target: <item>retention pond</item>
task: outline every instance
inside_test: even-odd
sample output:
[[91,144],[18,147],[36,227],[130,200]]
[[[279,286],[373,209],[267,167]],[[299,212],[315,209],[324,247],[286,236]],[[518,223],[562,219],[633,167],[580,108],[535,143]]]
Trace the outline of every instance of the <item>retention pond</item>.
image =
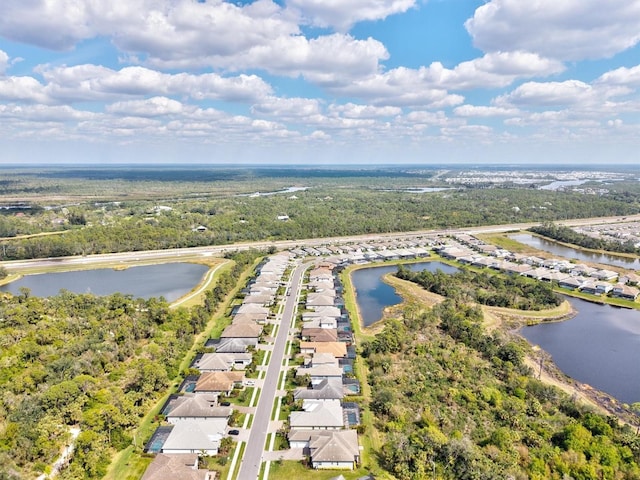
[[11,283],[0,287],[0,291],[7,291],[17,295],[21,288],[28,288],[33,295],[41,297],[57,295],[62,289],[77,293],[92,293],[96,295],[108,295],[118,292],[132,295],[137,298],[163,297],[171,303],[186,294],[198,284],[208,270],[208,266],[191,263],[167,263],[155,265],[131,267],[122,270],[106,269],[85,270],[31,275],[27,275]]
[[[573,378],[605,392],[625,403],[640,402],[640,375],[637,366],[640,362],[640,311],[593,303],[579,299],[566,297],[578,314],[572,318],[561,322],[551,322],[523,328],[519,331],[530,343],[538,345],[552,356],[553,360],[562,371]],[[356,299],[363,324],[367,326],[381,319],[384,308],[400,303],[402,299],[391,286],[383,282],[382,278],[385,274],[397,271],[397,266],[379,266],[357,270],[352,273],[352,281],[357,295]],[[427,269],[434,272],[438,268],[447,273],[455,272],[456,268],[439,262],[423,262],[405,265],[413,270]]]

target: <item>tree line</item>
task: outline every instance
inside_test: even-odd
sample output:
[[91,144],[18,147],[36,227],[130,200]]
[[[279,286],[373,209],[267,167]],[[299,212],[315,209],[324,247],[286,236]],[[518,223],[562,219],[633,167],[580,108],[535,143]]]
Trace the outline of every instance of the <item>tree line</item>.
[[479,307],[449,299],[423,314],[407,308],[405,314],[388,323],[380,334],[361,348],[369,370],[368,381],[373,389],[369,407],[375,417],[375,427],[385,443],[377,453],[383,468],[400,480],[435,478],[446,480],[485,480],[503,478],[540,480],[587,479],[631,480],[640,478],[640,437],[629,426],[621,426],[616,419],[598,414],[576,403],[560,390],[537,380],[523,361],[527,346],[498,332],[487,334],[482,326],[482,313]]
[[[149,409],[164,393],[172,381],[181,377],[179,364],[220,303],[236,285],[240,276],[263,252],[252,250],[228,254],[235,264],[222,274],[215,286],[207,291],[203,305],[171,309],[163,298],[142,299],[119,293],[104,297],[61,291],[59,295],[43,298],[32,296],[27,288],[18,295],[3,294],[0,304],[0,474],[1,479],[34,478],[54,460],[69,437],[69,427],[78,426],[81,431],[71,463],[61,474],[62,479],[94,479],[103,477],[113,454],[131,444],[133,432]],[[138,447],[146,439],[137,438]]]
[[[0,215],[0,255],[3,260],[81,255],[227,244],[250,241],[283,240],[422,230],[520,222],[544,222],[563,218],[630,214],[640,212],[639,199],[595,197],[585,204],[583,194],[511,189],[466,189],[419,194],[358,187],[329,188],[319,187],[296,193],[295,198],[285,195],[250,197],[227,196],[222,198],[195,199],[189,198],[166,200],[160,210],[157,202],[131,201],[104,204],[87,203],[64,209],[34,209],[23,212],[21,217]],[[13,235],[39,232],[65,232],[61,234],[17,239]],[[277,219],[284,214],[289,218],[285,221]],[[207,230],[194,231],[200,225]]]
[[538,310],[555,307],[561,304],[562,300],[558,295],[554,293],[551,285],[516,275],[507,275],[483,271],[479,272],[464,268],[452,274],[447,274],[439,270],[432,272],[425,270],[414,272],[400,264],[395,275],[401,279],[410,281],[418,284],[428,291],[462,302],[474,302],[484,305],[525,310]]

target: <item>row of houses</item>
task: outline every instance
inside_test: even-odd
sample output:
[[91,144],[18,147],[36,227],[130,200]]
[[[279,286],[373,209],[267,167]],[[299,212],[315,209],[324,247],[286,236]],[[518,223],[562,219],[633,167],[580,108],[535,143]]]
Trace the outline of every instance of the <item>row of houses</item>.
[[221,440],[228,434],[233,409],[229,401],[220,401],[229,397],[235,389],[245,388],[251,381],[246,378],[245,369],[253,363],[253,354],[261,339],[264,328],[271,316],[271,307],[276,301],[276,296],[289,261],[288,253],[269,257],[259,268],[258,274],[245,289],[242,303],[232,310],[232,322],[224,329],[219,338],[207,340],[206,346],[214,351],[196,355],[191,367],[198,370],[199,375],[187,377],[181,387],[181,393],[170,397],[161,410],[168,425],[160,426],[147,445],[147,451],[158,454],[143,476],[143,480],[187,479],[212,480],[215,473],[198,468],[198,455],[218,455]]
[[423,239],[386,241],[355,244],[334,244],[325,246],[300,248],[292,249],[291,253],[299,257],[314,256],[326,256],[337,258],[344,263],[364,263],[391,260],[423,258],[430,256],[429,249],[436,243],[434,238],[428,237]]
[[[436,248],[443,257],[455,260],[461,263],[479,267],[486,267],[512,274],[520,275],[541,281],[556,282],[560,287],[596,295],[609,294],[619,298],[635,301],[640,294],[640,290],[634,286],[640,284],[640,277],[637,273],[631,272],[619,277],[617,272],[606,269],[600,269],[581,264],[575,264],[563,259],[546,259],[534,256],[515,254],[492,245],[485,244],[471,235],[457,235],[456,240],[460,243],[449,243]],[[616,284],[610,283],[617,280]]]
[[345,382],[345,369],[352,369],[355,352],[352,345],[352,335],[348,316],[344,311],[340,285],[336,285],[335,263],[323,262],[309,272],[305,308],[302,317],[300,352],[304,363],[295,370],[295,377],[307,380],[309,385],[295,389],[293,397],[301,404],[301,410],[290,412],[288,438],[291,448],[301,448],[309,457],[314,469],[352,469],[360,462],[360,450],[356,430],[349,428],[359,424],[359,410],[355,404],[348,404],[346,408],[343,400],[346,394],[354,393]]

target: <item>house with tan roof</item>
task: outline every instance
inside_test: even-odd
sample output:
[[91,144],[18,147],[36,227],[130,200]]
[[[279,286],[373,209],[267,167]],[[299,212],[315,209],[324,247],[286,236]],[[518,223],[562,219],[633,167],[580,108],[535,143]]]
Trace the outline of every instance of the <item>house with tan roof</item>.
[[326,353],[330,353],[337,358],[345,358],[347,355],[347,345],[343,342],[310,342],[302,341],[300,344],[300,350],[302,354]]
[[304,340],[314,342],[335,342],[338,340],[338,336],[337,329],[321,328],[314,328],[304,327],[301,331],[301,338]]
[[236,314],[246,313],[259,314],[263,314],[268,315],[270,312],[269,308],[263,306],[252,304],[243,304],[236,310]]
[[640,290],[636,287],[620,283],[614,286],[612,290],[612,296],[628,300],[635,301],[640,294]]
[[620,283],[628,284],[632,285],[636,285],[640,284],[640,275],[639,275],[635,272],[630,272],[620,277]]
[[263,306],[268,306],[272,305],[275,297],[274,295],[270,294],[260,293],[262,294],[252,294],[245,296],[243,300],[243,304],[247,305],[252,304]]
[[256,345],[264,327],[256,323],[232,323],[224,329],[220,337],[221,339],[228,338],[233,338],[254,339]]
[[235,386],[241,387],[245,377],[244,371],[236,371],[220,372],[216,371],[214,372],[205,372],[198,378],[194,391],[197,393],[205,392],[230,394]]
[[314,311],[310,312],[303,312],[303,322],[306,319],[311,319],[317,317],[333,317],[337,318],[341,317],[341,311],[339,307],[333,306],[318,306],[314,307]]
[[255,323],[262,324],[266,323],[268,318],[268,314],[258,313],[238,313],[233,316],[232,323],[236,324],[241,323]]
[[165,454],[161,453],[156,456],[152,462],[147,468],[141,480],[174,480],[178,479],[185,480],[215,480],[216,473],[208,470],[198,468],[199,462],[199,458],[198,454]]
[[308,308],[315,307],[329,307],[335,305],[335,295],[317,294],[309,294],[306,301],[306,305]]
[[341,430],[337,431],[316,432],[309,438],[308,449],[313,469],[338,469],[353,470],[360,461],[360,452],[356,430]]

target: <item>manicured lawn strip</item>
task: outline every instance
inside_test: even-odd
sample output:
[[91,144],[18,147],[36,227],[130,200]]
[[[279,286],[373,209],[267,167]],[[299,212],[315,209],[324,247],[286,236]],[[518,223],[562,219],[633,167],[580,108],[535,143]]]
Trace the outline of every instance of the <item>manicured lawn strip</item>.
[[244,387],[245,389],[238,392],[236,396],[231,396],[226,398],[232,405],[239,406],[243,406],[248,407],[251,399],[252,394],[255,387]]
[[113,469],[108,473],[106,478],[112,478],[120,480],[137,480],[142,477],[148,466],[153,460],[153,456],[148,456],[135,451],[135,446],[130,446],[118,453]]
[[501,234],[478,234],[473,235],[486,243],[494,245],[514,253],[531,254],[537,254],[538,250],[534,248],[509,238],[509,235],[527,233],[531,232],[517,231],[514,232]]
[[231,263],[227,260],[211,257],[205,262],[201,261],[197,263],[203,263],[209,266],[209,270],[205,275],[202,282],[195,286],[192,290],[181,298],[188,297],[195,291],[200,290],[200,293],[189,298],[182,303],[179,298],[176,303],[177,306],[182,307],[189,308],[193,306],[202,304],[204,300],[206,291],[214,286],[218,277],[218,273],[217,269],[224,269],[224,264]]
[[[352,471],[340,470],[329,470],[325,471],[319,470],[314,470],[304,465],[299,461],[274,461],[270,463],[269,480],[290,480],[294,479],[317,480],[328,480],[342,474],[346,480],[354,480],[369,473],[369,469],[365,468],[361,468]],[[375,478],[384,478],[377,476]]]
[[[236,464],[234,469],[232,478],[236,479],[237,478],[244,454],[244,453],[246,446],[246,442],[241,442],[240,445],[240,450],[238,456],[238,460]],[[220,478],[225,479],[223,478],[228,478],[228,473],[226,473],[226,475],[220,475],[219,479]],[[230,465],[231,461],[227,463]],[[227,471],[228,472],[228,468]]]
[[584,293],[574,290],[567,290],[558,287],[553,289],[556,292],[565,295],[586,300],[594,303],[605,304],[633,309],[640,309],[640,303],[636,301],[625,300],[620,298],[600,296]]

